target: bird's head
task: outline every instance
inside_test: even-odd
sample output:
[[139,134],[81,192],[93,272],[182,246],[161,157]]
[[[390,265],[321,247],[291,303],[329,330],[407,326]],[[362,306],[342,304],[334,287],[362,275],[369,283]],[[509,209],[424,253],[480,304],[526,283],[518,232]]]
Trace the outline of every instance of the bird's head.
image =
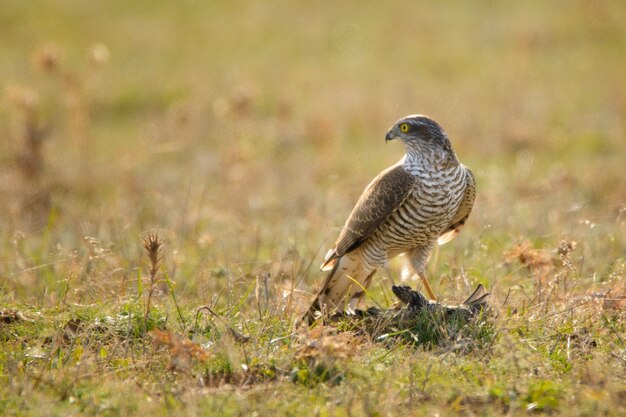
[[421,115],[409,115],[397,121],[386,134],[385,139],[387,141],[398,139],[402,140],[407,148],[407,151],[416,151],[422,153],[432,151],[439,153],[453,154],[450,142],[442,127],[432,119],[427,116]]

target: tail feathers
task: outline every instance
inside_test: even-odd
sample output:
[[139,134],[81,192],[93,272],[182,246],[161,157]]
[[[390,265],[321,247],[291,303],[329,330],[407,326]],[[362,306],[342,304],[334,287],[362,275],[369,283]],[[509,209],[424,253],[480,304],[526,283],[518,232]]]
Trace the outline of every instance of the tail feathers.
[[472,294],[461,304],[468,306],[475,305],[481,303],[490,295],[482,284],[479,284]]
[[356,253],[350,253],[336,260],[331,271],[328,275],[321,290],[311,305],[306,315],[307,321],[312,322],[315,318],[316,312],[320,311],[323,314],[336,310],[342,311],[356,308],[359,302],[365,294],[368,287],[375,272],[375,269],[367,268]]
[[323,264],[321,266],[321,270],[323,271],[327,271],[332,270],[332,269],[336,263],[337,259],[337,257],[336,253],[334,249],[330,249],[327,253],[324,260]]

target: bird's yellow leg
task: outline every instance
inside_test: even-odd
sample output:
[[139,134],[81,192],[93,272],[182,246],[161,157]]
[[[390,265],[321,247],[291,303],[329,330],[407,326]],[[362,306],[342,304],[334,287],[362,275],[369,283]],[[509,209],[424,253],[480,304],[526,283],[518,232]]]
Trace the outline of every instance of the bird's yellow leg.
[[437,299],[425,275],[424,274],[420,274],[420,278],[425,288],[428,295],[431,300],[436,301]]
[[432,244],[427,246],[414,248],[408,255],[409,262],[413,270],[420,278],[430,299],[434,301],[437,299],[426,277],[426,269],[425,267],[432,249]]

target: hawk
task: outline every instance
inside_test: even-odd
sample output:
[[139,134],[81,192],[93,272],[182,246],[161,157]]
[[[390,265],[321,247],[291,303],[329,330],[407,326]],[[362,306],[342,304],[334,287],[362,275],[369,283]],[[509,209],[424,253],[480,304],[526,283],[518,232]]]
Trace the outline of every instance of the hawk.
[[377,269],[386,267],[389,260],[403,253],[408,259],[403,273],[418,274],[431,300],[436,298],[425,276],[425,267],[435,243],[441,245],[455,237],[465,223],[473,206],[476,194],[474,177],[470,169],[460,163],[452,148],[448,137],[440,125],[432,119],[423,115],[410,115],[397,121],[386,134],[385,141],[400,139],[404,144],[406,153],[398,163],[386,169],[373,179],[363,192],[347,220],[333,248],[328,251],[321,268],[330,271],[322,287],[307,313],[308,320],[312,322],[317,311],[350,310],[356,308],[368,288]]

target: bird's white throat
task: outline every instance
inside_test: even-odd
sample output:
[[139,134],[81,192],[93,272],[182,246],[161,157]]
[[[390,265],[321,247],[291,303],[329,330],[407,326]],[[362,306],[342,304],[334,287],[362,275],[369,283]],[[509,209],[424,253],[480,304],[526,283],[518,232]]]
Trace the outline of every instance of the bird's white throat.
[[451,164],[449,159],[445,152],[438,152],[430,149],[426,152],[409,151],[404,155],[400,162],[405,170],[414,175],[417,175],[427,173],[440,172],[444,170],[458,169],[458,164]]

